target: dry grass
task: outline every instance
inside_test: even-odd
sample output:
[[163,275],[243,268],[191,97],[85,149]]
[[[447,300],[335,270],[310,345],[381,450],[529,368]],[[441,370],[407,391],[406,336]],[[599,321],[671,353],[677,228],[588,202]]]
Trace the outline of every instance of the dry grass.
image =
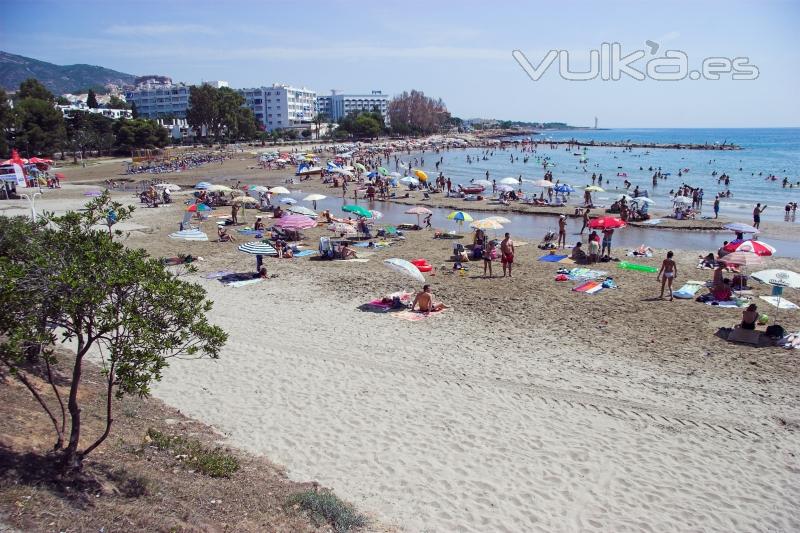
[[[330,531],[334,525],[296,504],[295,494],[318,490],[315,483],[290,482],[279,468],[265,460],[219,446],[220,436],[211,428],[188,418],[157,400],[125,399],[115,403],[116,419],[110,438],[86,460],[84,477],[65,480],[54,474],[47,452],[52,445],[50,424],[27,390],[11,377],[5,376],[0,387],[0,516],[5,524],[23,531],[260,531],[287,532]],[[102,396],[98,368],[91,367],[86,375],[83,395],[86,442],[102,431]]]

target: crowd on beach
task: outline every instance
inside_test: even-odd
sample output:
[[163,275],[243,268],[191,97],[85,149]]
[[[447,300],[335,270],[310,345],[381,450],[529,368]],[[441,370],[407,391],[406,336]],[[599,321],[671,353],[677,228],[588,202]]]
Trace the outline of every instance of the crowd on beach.
[[228,154],[212,152],[214,153],[203,153],[185,154],[178,157],[144,161],[137,164],[131,163],[126,170],[126,174],[160,174],[187,171],[186,170],[214,163],[222,165],[226,159],[232,157]]

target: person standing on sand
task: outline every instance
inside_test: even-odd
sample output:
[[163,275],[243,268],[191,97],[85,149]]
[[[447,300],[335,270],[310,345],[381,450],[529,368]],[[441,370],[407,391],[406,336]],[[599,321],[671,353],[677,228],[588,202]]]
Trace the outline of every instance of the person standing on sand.
[[484,277],[486,277],[488,268],[489,277],[493,277],[492,264],[494,257],[496,253],[495,244],[495,240],[490,240],[486,245],[483,251],[484,269]]
[[514,260],[515,249],[514,244],[510,237],[510,233],[506,232],[504,238],[501,242],[500,248],[501,250],[501,261],[503,269],[503,277],[507,276],[512,278],[512,267]]
[[765,204],[762,208],[760,203],[757,204],[753,211],[753,227],[758,229],[760,225],[761,213],[768,207]]
[[614,231],[612,228],[607,228],[602,231],[603,235],[601,247],[601,251],[600,256],[601,254],[601,258],[606,251],[609,258],[611,255],[611,243]]
[[564,248],[566,245],[566,215],[560,215],[558,223],[559,230],[558,235],[557,248]]
[[231,209],[231,220],[233,225],[238,225],[238,217],[239,205],[237,204],[232,204]]
[[677,275],[677,266],[673,258],[674,252],[669,251],[666,258],[662,263],[662,264],[656,280],[661,282],[661,291],[659,299],[663,299],[664,295],[665,285],[668,286],[670,295],[670,301],[673,301],[673,281]]
[[588,226],[589,222],[589,217],[590,209],[586,208],[583,213],[583,224],[580,233],[581,235],[585,231]]

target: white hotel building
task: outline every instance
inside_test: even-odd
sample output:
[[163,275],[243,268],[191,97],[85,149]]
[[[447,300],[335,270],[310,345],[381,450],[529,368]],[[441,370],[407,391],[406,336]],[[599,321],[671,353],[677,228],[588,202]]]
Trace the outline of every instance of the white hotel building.
[[388,109],[389,95],[383,93],[377,90],[373,90],[370,94],[338,94],[334,90],[330,96],[323,96],[317,97],[317,113],[324,113],[334,122],[352,113],[369,112],[378,111],[388,124]]
[[316,115],[316,92],[306,88],[297,88],[281,84],[274,84],[268,87],[241,89],[236,90],[246,99],[246,107],[252,110],[258,122],[264,126],[267,131],[272,131],[277,129],[308,128]]

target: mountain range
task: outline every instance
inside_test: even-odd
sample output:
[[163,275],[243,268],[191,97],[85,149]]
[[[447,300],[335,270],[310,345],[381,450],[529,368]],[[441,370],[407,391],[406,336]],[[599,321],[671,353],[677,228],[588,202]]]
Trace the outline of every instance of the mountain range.
[[135,76],[98,66],[84,64],[64,65],[59,65],[0,51],[0,86],[8,91],[14,91],[18,89],[21,82],[30,78],[34,78],[38,80],[49,90],[56,95],[84,90],[90,88],[101,89],[109,82],[120,86],[133,83]]

